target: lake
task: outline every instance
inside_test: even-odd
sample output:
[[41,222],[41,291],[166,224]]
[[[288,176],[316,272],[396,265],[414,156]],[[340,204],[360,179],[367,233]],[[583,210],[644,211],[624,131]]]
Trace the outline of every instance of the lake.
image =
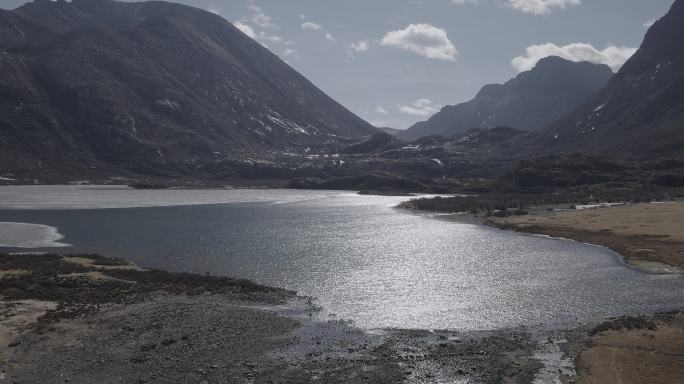
[[617,315],[646,313],[684,307],[684,276],[647,274],[626,267],[617,255],[604,248],[562,240],[523,235],[426,215],[421,215],[394,208],[404,197],[361,196],[349,192],[270,190],[175,190],[149,191],[112,187],[64,186],[0,187],[0,225],[0,251],[51,251],[63,253],[94,253],[127,258],[145,267],[246,278],[265,284],[290,289],[316,298],[322,317],[349,320],[366,329],[393,327],[431,329],[479,330],[526,325],[565,326],[576,322]]

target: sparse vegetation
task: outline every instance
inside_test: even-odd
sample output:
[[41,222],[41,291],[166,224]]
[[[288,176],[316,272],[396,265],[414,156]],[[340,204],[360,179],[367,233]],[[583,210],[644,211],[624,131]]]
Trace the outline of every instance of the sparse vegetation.
[[597,190],[536,193],[487,193],[482,195],[472,196],[442,197],[416,199],[400,204],[401,207],[410,209],[435,212],[464,213],[469,213],[487,216],[506,216],[526,214],[531,207],[561,207],[570,209],[580,205],[587,205],[605,203],[639,203],[657,201],[670,201],[676,196],[684,196],[684,190],[671,191],[663,189],[627,190],[595,189]]
[[501,217],[524,214],[531,208],[546,207],[574,209],[578,205],[586,205],[606,203],[640,203],[658,201],[670,201],[684,196],[684,188],[679,188],[678,179],[673,176],[672,168],[681,165],[680,160],[670,159],[641,162],[625,162],[600,156],[586,155],[565,155],[561,154],[538,157],[521,161],[509,172],[497,179],[488,183],[484,183],[478,188],[463,189],[467,194],[469,190],[478,194],[474,196],[412,200],[401,205],[406,208],[419,210],[458,213],[465,212],[487,216],[497,216]]
[[[128,303],[140,301],[146,294],[158,292],[193,295],[208,293],[230,293],[247,298],[264,296],[281,293],[283,298],[293,293],[260,285],[247,280],[213,276],[205,276],[186,273],[174,273],[156,270],[142,270],[135,268],[107,268],[111,267],[123,267],[131,264],[121,259],[112,259],[96,255],[75,256],[45,255],[22,255],[0,254],[0,270],[25,270],[31,273],[3,277],[0,281],[0,294],[7,300],[25,300],[29,299],[55,302],[59,304],[58,309],[45,315],[42,321],[49,322],[90,312],[101,305],[109,303]],[[95,261],[89,265],[66,261],[72,257]],[[97,273],[104,277],[95,283],[89,278],[88,273]]]
[[169,187],[163,184],[145,183],[136,183],[138,184],[134,184],[130,185],[130,188],[137,189],[155,190],[166,189]]
[[607,321],[600,324],[592,330],[591,334],[594,335],[608,331],[631,330],[648,330],[653,331],[657,330],[657,326],[655,322],[648,318],[627,316],[622,318]]

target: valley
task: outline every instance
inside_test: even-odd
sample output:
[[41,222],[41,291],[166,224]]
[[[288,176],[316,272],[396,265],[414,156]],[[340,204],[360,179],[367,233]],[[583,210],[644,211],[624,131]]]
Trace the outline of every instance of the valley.
[[376,0],[358,3],[251,0],[211,3],[200,1],[35,0],[20,4],[0,4],[0,359],[0,383],[468,383],[547,384],[678,383],[684,373],[684,73],[684,0],[667,0],[667,12],[659,2],[625,1],[620,6],[576,1],[469,1],[429,2]]
[[[331,382],[414,382],[461,379],[485,383],[573,380],[575,358],[580,381],[605,374],[590,368],[597,349],[624,333],[647,332],[656,336],[678,332],[678,314],[658,315],[654,329],[648,319],[612,320],[608,329],[603,319],[619,315],[661,312],[678,308],[680,275],[650,275],[624,267],[617,256],[595,247],[559,240],[528,237],[470,224],[460,224],[392,208],[406,197],[361,196],[343,192],[268,190],[139,190],[107,186],[22,186],[1,190],[5,209],[0,211],[3,220],[52,224],[67,248],[33,248],[72,255],[32,254],[5,245],[4,250],[20,253],[0,254],[3,315],[0,328],[9,346],[0,357],[6,378],[39,383],[57,375],[74,383],[118,377],[133,381],[170,382],[180,377],[190,380],[241,382],[288,382],[324,380]],[[96,248],[110,255],[126,255],[136,263],[88,254]],[[274,240],[285,236],[300,239],[285,250]],[[242,276],[283,288],[274,288],[224,275]],[[445,266],[446,248],[454,262]],[[177,272],[163,272],[150,267],[160,266]],[[43,370],[30,369],[40,360]],[[233,258],[219,249],[233,249]],[[344,232],[347,240],[334,240]]]

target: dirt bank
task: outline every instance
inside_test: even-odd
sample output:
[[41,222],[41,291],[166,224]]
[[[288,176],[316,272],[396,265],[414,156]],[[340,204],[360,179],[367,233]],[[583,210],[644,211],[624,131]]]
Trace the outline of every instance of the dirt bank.
[[487,224],[501,228],[530,233],[566,238],[608,247],[621,254],[627,263],[638,268],[655,272],[684,272],[684,201],[674,203],[661,203],[629,205],[605,208],[559,211],[535,211],[532,215],[503,218],[494,218],[487,220]]

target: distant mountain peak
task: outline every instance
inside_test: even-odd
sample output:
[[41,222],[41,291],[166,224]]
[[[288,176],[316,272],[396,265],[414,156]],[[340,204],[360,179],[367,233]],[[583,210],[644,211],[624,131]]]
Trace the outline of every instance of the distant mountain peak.
[[552,55],[543,58],[539,60],[535,66],[535,68],[537,68],[549,65],[556,65],[570,63],[574,62],[563,58],[559,56]]
[[554,55],[540,60],[532,70],[521,73],[504,84],[490,84],[484,86],[473,100],[458,105],[445,107],[427,121],[418,123],[406,131],[399,133],[398,137],[411,141],[424,136],[438,135],[447,136],[461,135],[472,129],[484,129],[503,126],[530,131],[537,131],[571,111],[583,103],[595,92],[602,88],[614,74],[608,66],[583,62],[573,62]]
[[504,92],[505,92],[503,84],[488,84],[483,86],[476,96],[476,98],[493,97],[499,97]]
[[558,70],[567,70],[580,69],[583,67],[590,68],[598,66],[604,67],[612,72],[612,71],[608,65],[602,64],[593,63],[586,61],[574,61],[570,60],[557,56],[552,55],[540,59],[532,70],[533,71]]
[[551,125],[544,131],[546,139],[539,150],[595,152],[644,156],[675,154],[681,157],[684,146],[684,44],[684,0],[676,0],[667,14],[650,27],[641,46],[606,86],[577,110]]

